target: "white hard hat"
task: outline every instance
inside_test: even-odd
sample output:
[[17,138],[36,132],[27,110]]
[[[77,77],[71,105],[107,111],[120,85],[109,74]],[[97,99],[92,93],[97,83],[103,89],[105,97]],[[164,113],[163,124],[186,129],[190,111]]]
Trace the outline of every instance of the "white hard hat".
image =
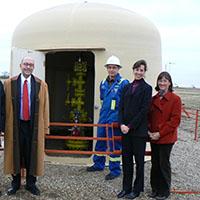
[[111,56],[107,59],[106,65],[105,63],[105,67],[107,67],[107,65],[117,65],[120,69],[122,66],[121,67],[120,62],[119,58],[113,55]]

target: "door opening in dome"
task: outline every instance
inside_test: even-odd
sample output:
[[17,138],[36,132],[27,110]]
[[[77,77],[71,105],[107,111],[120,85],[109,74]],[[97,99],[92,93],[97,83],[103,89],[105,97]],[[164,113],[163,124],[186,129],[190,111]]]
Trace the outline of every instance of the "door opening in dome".
[[[50,108],[50,121],[53,122],[80,123],[93,123],[94,111],[94,72],[94,53],[87,51],[67,51],[63,52],[58,52],[50,53],[52,52],[46,54],[45,73],[46,81],[48,85],[49,90]],[[92,141],[76,140],[47,140],[47,148],[51,149],[87,150],[92,150]],[[50,134],[61,135],[93,136],[93,128],[85,127],[81,127],[77,129],[77,127],[67,127],[63,128],[59,127],[51,127]]]

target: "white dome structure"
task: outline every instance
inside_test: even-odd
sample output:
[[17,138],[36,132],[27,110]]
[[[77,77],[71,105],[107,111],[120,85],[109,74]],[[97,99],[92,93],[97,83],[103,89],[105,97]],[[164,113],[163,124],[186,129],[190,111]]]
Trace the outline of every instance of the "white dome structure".
[[[159,32],[155,26],[147,19],[129,10],[110,5],[86,2],[62,5],[38,12],[28,17],[17,26],[12,38],[12,47],[38,51],[44,54],[45,67],[38,66],[34,73],[46,80],[51,85],[48,81],[53,79],[55,74],[60,72],[59,77],[64,76],[64,67],[56,71],[61,65],[68,69],[75,62],[72,60],[87,60],[88,65],[91,67],[93,79],[89,82],[94,84],[93,89],[93,102],[90,104],[97,109],[92,109],[92,113],[93,122],[97,122],[100,103],[99,98],[99,87],[100,81],[106,77],[107,72],[104,66],[108,57],[114,55],[120,58],[120,62],[123,67],[120,71],[123,77],[132,80],[132,66],[137,60],[142,59],[146,60],[148,67],[146,78],[148,82],[154,86],[157,76],[161,69],[161,44]],[[12,53],[11,74],[13,75],[19,72],[19,68],[14,61],[16,56],[22,54]],[[59,82],[61,78],[56,79]],[[60,109],[60,113],[64,109]]]
[[[147,60],[147,63],[155,69],[160,70],[161,60],[161,53],[160,36],[156,27],[147,19],[131,11],[110,5],[84,2],[82,3],[64,5],[45,10],[34,14],[27,18],[18,25],[13,35],[12,46],[16,47],[25,48],[36,50],[67,49],[87,49],[91,50],[100,49],[104,49],[107,53],[106,57],[112,54],[118,55],[127,67],[131,65],[138,59],[143,58]],[[127,64],[127,57],[131,57]]]
[[151,48],[151,50],[158,49],[158,53],[160,53],[160,36],[155,26],[147,19],[131,11],[109,5],[84,2],[79,4],[69,4],[56,7],[36,13],[27,18],[18,25],[13,36],[13,46],[24,47],[36,49],[48,49],[57,48],[57,49],[69,47],[74,48],[83,48],[87,47],[92,48],[102,48],[108,49],[111,47],[120,48],[139,48],[139,51],[146,46],[145,50],[148,50],[147,47]]

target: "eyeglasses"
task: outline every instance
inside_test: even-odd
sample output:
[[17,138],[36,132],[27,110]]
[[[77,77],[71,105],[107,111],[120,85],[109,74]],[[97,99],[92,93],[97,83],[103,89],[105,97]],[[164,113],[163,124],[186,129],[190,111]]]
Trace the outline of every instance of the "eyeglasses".
[[22,64],[25,65],[27,68],[27,66],[34,67],[34,64],[33,63],[29,63],[26,62]]

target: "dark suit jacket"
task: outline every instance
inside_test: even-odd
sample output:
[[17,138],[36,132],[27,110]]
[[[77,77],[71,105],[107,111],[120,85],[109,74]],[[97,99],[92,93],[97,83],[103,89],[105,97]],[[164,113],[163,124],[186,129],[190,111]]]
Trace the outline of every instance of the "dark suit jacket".
[[132,134],[135,136],[143,137],[147,137],[148,135],[148,130],[147,115],[149,110],[152,94],[152,87],[144,81],[144,79],[139,80],[139,84],[136,88],[134,92],[132,92],[132,83],[128,84],[124,89],[122,92],[122,95],[120,103],[120,111],[119,118],[120,124],[123,124],[129,126],[130,130],[129,130],[128,134]]
[[1,131],[4,132],[5,126],[5,95],[3,85],[1,81],[0,82],[0,133]]
[[[36,83],[35,79],[33,75],[31,75],[31,92],[30,96],[31,100],[31,106],[30,111],[31,117],[30,121],[31,119],[31,124],[33,124],[35,108],[36,94]],[[13,92],[16,93],[16,103],[15,101],[17,108],[16,106],[17,110],[17,115],[19,120],[20,118],[20,108],[21,104],[20,100],[21,90],[21,74],[20,74],[17,79],[17,84],[14,88],[13,86]]]
[[[14,142],[13,146],[14,164],[15,170],[18,174],[20,172],[20,168],[21,168],[19,160],[20,160],[19,133],[20,108],[21,104],[20,100],[21,98],[21,73],[17,78],[17,79],[12,81],[11,84],[12,90],[11,88],[12,94],[12,98],[13,106],[14,114],[13,112],[14,118],[14,131],[13,138]],[[38,133],[38,126],[36,125],[38,121],[38,95],[40,88],[40,84],[36,82],[35,78],[32,74],[31,76],[31,92],[30,96],[31,100],[31,111],[30,109],[31,116],[30,120],[31,126],[31,134],[28,136],[32,138],[32,140],[31,159],[30,168],[30,174],[34,174],[36,172],[34,172],[36,168],[37,163],[36,160],[37,143],[33,141],[37,141]]]

